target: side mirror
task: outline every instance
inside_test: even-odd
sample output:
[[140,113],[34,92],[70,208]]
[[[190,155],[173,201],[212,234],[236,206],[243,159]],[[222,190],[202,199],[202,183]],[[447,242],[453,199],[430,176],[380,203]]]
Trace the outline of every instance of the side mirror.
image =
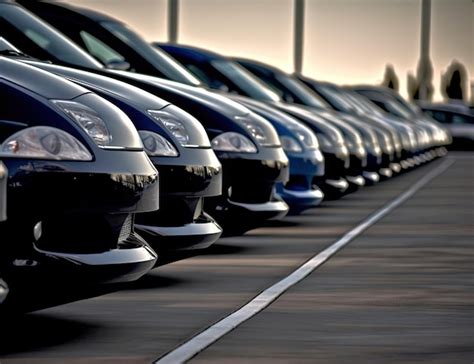
[[131,65],[127,62],[122,60],[116,59],[112,59],[114,60],[111,60],[106,63],[106,67],[110,69],[119,70],[125,71],[130,69]]

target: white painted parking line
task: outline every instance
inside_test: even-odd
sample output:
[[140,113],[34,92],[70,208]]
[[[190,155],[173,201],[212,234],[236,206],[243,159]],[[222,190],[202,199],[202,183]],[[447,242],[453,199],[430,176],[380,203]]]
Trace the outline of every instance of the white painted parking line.
[[286,277],[273,285],[266,289],[245,305],[228,316],[222,319],[182,344],[159,359],[155,361],[155,364],[173,364],[186,362],[243,323],[249,319],[256,315],[267,307],[290,288],[305,278],[351,241],[368,228],[373,225],[411,197],[419,190],[433,179],[448,169],[455,161],[448,159],[423,177],[410,188],[383,207],[374,213],[331,245],[310,259]]

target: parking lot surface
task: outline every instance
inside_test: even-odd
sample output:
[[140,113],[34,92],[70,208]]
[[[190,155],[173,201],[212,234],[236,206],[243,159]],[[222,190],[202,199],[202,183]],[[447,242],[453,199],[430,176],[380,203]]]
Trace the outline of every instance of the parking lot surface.
[[[241,325],[192,359],[196,363],[226,362],[253,363],[420,363],[473,363],[474,357],[474,155],[452,152],[448,158],[453,162],[446,171],[434,178],[407,201],[370,227],[305,279],[291,288],[263,311]],[[244,236],[221,239],[204,254],[158,268],[139,281],[125,286],[123,290],[19,317],[3,325],[0,352],[0,363],[149,363],[161,357],[217,321],[225,317],[289,274],[376,211],[406,191],[424,176],[447,162],[445,158],[374,186],[364,188],[339,200],[326,202],[320,207],[249,232]]]

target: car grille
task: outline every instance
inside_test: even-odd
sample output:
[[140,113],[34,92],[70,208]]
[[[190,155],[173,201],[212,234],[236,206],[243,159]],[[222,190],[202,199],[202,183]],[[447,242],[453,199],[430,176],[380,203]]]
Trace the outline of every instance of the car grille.
[[125,240],[130,236],[132,232],[133,222],[133,218],[131,214],[129,214],[125,220],[121,228],[119,235],[118,241],[120,242]]
[[119,243],[125,241],[133,233],[133,214],[113,214],[105,215],[83,214],[68,214],[59,216],[51,216],[42,220],[42,236],[36,244],[38,248],[46,251],[67,253],[86,254],[98,253],[117,248]]

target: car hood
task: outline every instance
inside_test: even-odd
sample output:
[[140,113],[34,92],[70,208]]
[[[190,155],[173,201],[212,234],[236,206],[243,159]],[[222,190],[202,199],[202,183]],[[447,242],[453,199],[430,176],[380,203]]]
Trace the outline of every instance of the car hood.
[[20,85],[24,88],[47,99],[63,99],[71,100],[79,96],[90,92],[90,91],[78,85],[66,84],[62,78],[57,76],[52,75],[48,72],[39,70],[37,68],[26,66],[22,63],[2,56],[0,56],[0,69],[2,70],[0,77],[16,84]]

